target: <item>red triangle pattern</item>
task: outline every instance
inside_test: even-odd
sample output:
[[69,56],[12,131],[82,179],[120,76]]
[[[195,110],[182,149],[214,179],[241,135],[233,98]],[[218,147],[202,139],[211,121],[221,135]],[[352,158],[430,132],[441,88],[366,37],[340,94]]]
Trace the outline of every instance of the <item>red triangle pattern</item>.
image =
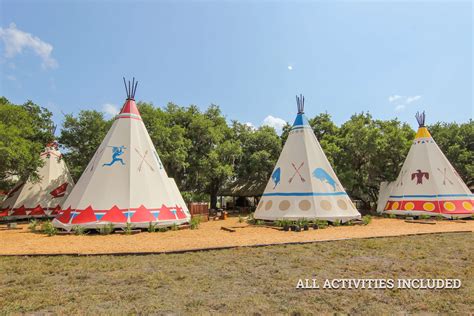
[[158,216],[158,220],[175,220],[176,218],[175,214],[172,211],[171,213],[171,208],[169,208],[164,205],[161,205],[163,206],[159,209],[160,211]]
[[119,208],[115,205],[99,220],[102,222],[124,223],[128,222],[127,221],[127,218]]
[[37,206],[33,209],[32,210],[29,215],[31,216],[32,215],[46,215],[43,209],[39,204],[38,206]]
[[88,206],[85,210],[81,211],[78,215],[73,218],[71,224],[79,224],[92,223],[97,221],[96,217],[92,208],[92,207]]
[[20,206],[22,207],[15,209],[13,213],[12,212],[11,216],[18,216],[27,215],[26,212],[26,210],[24,206]]
[[71,208],[68,208],[61,214],[57,217],[57,220],[65,224],[69,222],[71,215]]
[[138,222],[151,222],[155,221],[155,218],[150,211],[151,210],[146,209],[142,204],[135,212],[131,218],[131,222],[137,223]]
[[185,219],[186,217],[186,215],[181,207],[176,206],[176,214],[179,220],[180,219]]

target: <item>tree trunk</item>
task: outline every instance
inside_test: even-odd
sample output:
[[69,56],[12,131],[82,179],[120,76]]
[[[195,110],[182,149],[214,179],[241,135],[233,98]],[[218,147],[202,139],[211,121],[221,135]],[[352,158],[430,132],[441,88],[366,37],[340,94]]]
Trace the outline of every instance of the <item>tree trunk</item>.
[[217,194],[215,193],[211,193],[210,195],[211,209],[217,209]]

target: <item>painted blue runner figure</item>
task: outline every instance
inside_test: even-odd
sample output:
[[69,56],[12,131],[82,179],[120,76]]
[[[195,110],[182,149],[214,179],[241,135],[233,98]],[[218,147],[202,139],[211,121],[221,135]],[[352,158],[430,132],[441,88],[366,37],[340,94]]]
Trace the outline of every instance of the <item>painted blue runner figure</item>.
[[124,146],[109,146],[107,147],[112,147],[112,160],[110,163],[106,163],[102,165],[105,166],[112,166],[115,162],[119,161],[122,165],[126,165],[125,164],[122,158],[118,158],[125,152],[123,150],[127,148]]

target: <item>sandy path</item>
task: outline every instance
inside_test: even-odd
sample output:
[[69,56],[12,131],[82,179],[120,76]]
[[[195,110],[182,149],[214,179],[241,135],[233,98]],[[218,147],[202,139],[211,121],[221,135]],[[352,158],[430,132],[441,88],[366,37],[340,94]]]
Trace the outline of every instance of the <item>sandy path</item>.
[[0,230],[0,255],[23,254],[79,254],[153,252],[163,252],[221,247],[244,246],[263,244],[281,244],[295,242],[323,241],[350,238],[359,238],[406,235],[408,234],[465,231],[474,231],[474,221],[468,220],[464,223],[449,221],[440,221],[433,225],[407,223],[401,219],[375,218],[368,226],[348,226],[332,227],[322,230],[311,230],[299,233],[280,231],[270,228],[250,226],[238,229],[233,233],[221,230],[221,226],[229,227],[234,226],[247,226],[247,224],[239,224],[237,218],[230,218],[224,221],[214,221],[202,223],[198,230],[187,230],[149,233],[145,232],[133,235],[123,235],[115,234],[103,236],[99,235],[82,236],[64,235],[49,237],[45,235],[30,232],[25,224],[20,226],[22,230]]

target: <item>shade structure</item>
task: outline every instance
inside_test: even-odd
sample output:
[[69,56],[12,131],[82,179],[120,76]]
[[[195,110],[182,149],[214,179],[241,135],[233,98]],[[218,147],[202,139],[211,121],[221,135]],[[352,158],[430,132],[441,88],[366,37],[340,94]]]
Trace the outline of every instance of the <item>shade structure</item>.
[[352,203],[333,170],[304,114],[304,97],[297,97],[298,113],[271,177],[260,200],[254,215],[256,219],[271,220],[288,219],[292,220],[303,219],[319,219],[344,222],[354,219],[360,218],[360,214]]
[[55,216],[60,209],[61,205],[73,188],[74,184],[63,158],[59,150],[57,142],[52,142],[46,146],[44,150],[39,156],[42,161],[42,165],[37,171],[40,178],[36,180],[30,179],[25,182],[18,182],[14,188],[8,193],[6,198],[0,206],[0,216],[10,219],[37,218]]
[[473,207],[473,195],[440,149],[424,124],[425,114],[417,114],[419,128],[405,161],[398,176],[397,180],[381,187],[381,195],[386,197],[379,199],[378,209],[382,209],[384,213],[399,215],[420,215],[443,216],[449,218],[457,218],[469,217],[474,214]]
[[85,228],[97,228],[110,223],[117,227],[123,227],[129,223],[136,227],[146,227],[151,223],[161,226],[166,226],[188,222],[190,218],[190,214],[174,180],[169,178],[142,120],[134,99],[136,85],[132,84],[131,88],[127,89],[127,98],[119,115],[117,115],[113,124],[84,171],[74,189],[63,204],[62,214],[53,221],[54,226],[69,230],[75,226],[81,226]]

